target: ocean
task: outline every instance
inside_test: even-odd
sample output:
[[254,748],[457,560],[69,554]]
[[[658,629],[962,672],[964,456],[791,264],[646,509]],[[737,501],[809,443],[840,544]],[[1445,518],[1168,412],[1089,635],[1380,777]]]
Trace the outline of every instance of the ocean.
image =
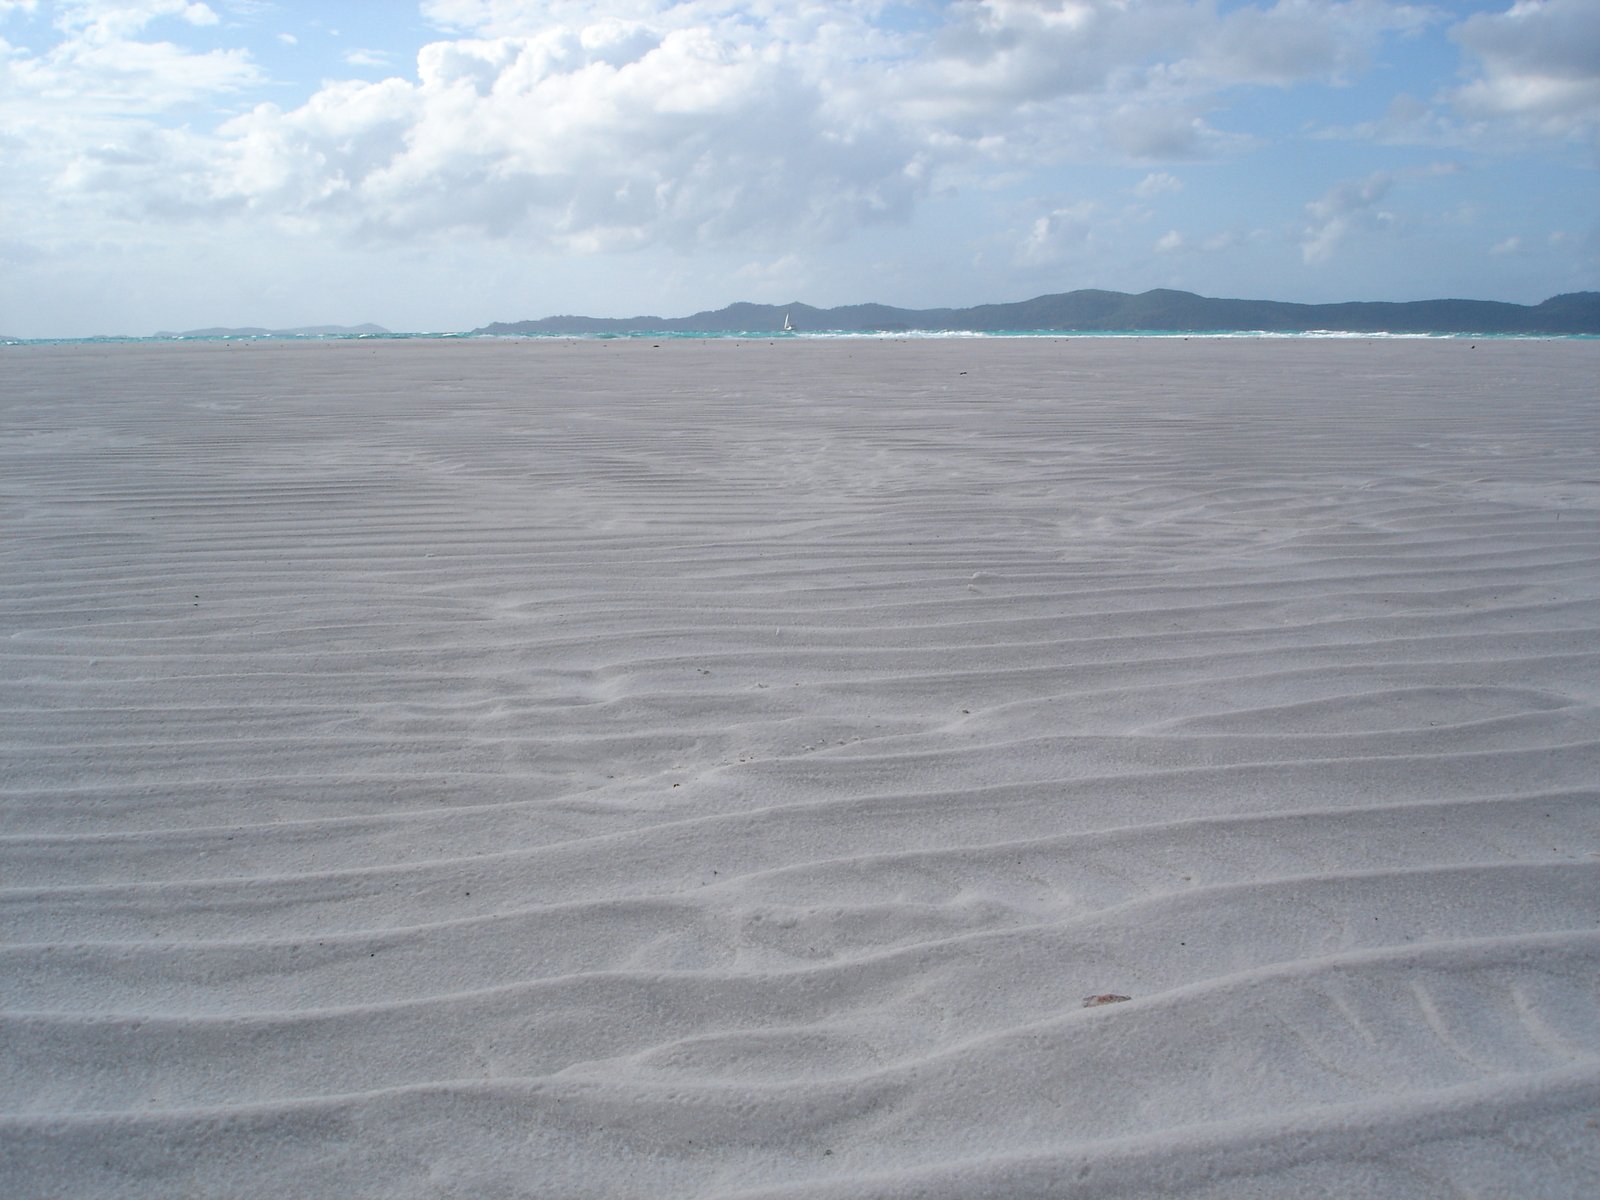
[[860,330],[785,331],[734,330],[716,331],[639,331],[582,333],[491,334],[472,332],[413,332],[316,335],[275,333],[195,336],[99,336],[84,338],[0,338],[2,346],[262,342],[409,341],[418,340],[553,341],[641,341],[790,340],[794,341],[1000,339],[1278,339],[1299,340],[1358,339],[1546,341],[1600,341],[1600,335],[1586,334],[1349,331],[1341,330],[1281,331],[1253,329],[1181,330],[1091,330],[1020,329],[987,331],[945,330],[864,331]]

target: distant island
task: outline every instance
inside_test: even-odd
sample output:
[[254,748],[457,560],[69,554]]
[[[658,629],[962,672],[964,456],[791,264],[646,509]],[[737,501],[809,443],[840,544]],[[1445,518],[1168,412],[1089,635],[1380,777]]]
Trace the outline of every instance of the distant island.
[[387,335],[392,331],[373,323],[353,326],[326,325],[308,326],[284,329],[271,329],[256,327],[214,327],[177,332],[159,331],[152,336],[159,338],[273,337],[308,336],[336,336]]
[[1600,291],[1558,295],[1537,305],[1455,299],[1317,304],[1210,298],[1183,291],[1157,289],[1134,295],[1106,290],[1080,290],[1013,303],[916,310],[869,304],[820,309],[805,304],[769,305],[741,303],[676,319],[651,316],[600,318],[566,315],[486,325],[472,333],[494,335],[635,333],[780,332],[787,318],[794,331],[893,332],[934,331],[969,332],[1023,331],[1106,332],[1310,331],[1497,334],[1600,334]]

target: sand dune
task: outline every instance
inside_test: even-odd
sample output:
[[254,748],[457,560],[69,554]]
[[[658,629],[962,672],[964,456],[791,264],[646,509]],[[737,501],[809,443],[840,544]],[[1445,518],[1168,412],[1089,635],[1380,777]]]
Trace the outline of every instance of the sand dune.
[[8,348],[0,359],[0,743],[0,1174],[8,1196],[1053,1197],[1600,1195],[1600,346],[1584,342],[958,341],[944,342],[540,342]]

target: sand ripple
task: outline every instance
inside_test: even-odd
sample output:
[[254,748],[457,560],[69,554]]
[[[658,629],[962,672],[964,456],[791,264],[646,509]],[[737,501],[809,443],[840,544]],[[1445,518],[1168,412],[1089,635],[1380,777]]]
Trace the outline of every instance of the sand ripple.
[[1045,1197],[1600,1194],[1600,535],[1598,347],[1581,343],[952,342],[944,343],[426,343],[6,350],[0,437],[0,1173],[15,1196]]

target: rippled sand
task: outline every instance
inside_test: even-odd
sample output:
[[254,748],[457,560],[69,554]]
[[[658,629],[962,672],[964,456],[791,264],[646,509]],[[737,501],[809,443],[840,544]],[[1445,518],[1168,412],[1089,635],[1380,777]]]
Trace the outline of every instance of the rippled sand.
[[9,1197],[890,1197],[1595,1195],[1600,1181],[1600,343],[958,340],[947,342],[428,342],[5,349],[0,356],[0,1168]]

